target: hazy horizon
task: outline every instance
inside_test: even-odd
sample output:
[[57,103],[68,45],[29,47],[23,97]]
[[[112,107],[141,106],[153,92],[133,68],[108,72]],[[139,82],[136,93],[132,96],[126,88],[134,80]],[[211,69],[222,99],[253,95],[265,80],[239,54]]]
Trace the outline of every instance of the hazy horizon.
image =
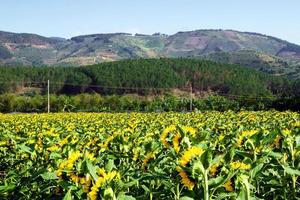
[[25,1],[11,0],[1,4],[0,21],[0,30],[10,32],[39,34],[48,37],[56,37],[69,38],[80,35],[100,33],[113,33],[118,32],[150,34],[158,32],[170,35],[180,31],[189,31],[203,29],[227,29],[245,32],[254,32],[277,37],[300,45],[300,25],[296,21],[300,16],[300,12],[298,12],[300,5],[299,1],[293,0],[287,2],[275,2],[270,0],[262,1],[254,0],[250,2],[235,0],[229,0],[225,2],[214,0],[208,2],[192,0],[166,0],[164,1],[154,0],[150,2],[134,0],[127,2],[116,0],[109,1],[95,0],[78,1],[76,2],[69,0],[57,0],[47,1],[29,0]]

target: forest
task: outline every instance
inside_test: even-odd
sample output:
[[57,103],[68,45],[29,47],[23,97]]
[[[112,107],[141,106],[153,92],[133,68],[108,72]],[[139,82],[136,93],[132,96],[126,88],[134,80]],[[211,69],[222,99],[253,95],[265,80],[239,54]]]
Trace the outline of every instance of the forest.
[[274,76],[265,73],[259,72],[253,69],[236,65],[216,63],[211,61],[197,60],[185,58],[174,59],[168,58],[162,58],[160,59],[146,59],[128,60],[104,63],[96,65],[79,67],[0,67],[0,94],[2,94],[2,107],[6,106],[4,97],[9,93],[16,98],[23,98],[28,99],[36,95],[44,96],[47,92],[47,80],[50,80],[50,93],[58,98],[62,95],[69,97],[82,94],[97,94],[103,96],[117,96],[121,97],[130,94],[135,94],[141,97],[157,97],[171,94],[171,96],[189,98],[190,94],[193,94],[193,98],[197,99],[209,96],[222,96],[230,100],[238,101],[243,106],[260,99],[260,103],[266,104],[265,108],[272,108],[282,110],[289,109],[294,110],[298,109],[300,92],[300,81],[296,80],[291,81],[284,77]]

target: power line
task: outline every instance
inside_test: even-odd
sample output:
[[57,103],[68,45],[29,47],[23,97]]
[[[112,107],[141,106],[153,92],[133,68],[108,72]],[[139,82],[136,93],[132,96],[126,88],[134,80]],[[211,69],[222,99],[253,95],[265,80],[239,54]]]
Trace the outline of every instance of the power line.
[[[102,89],[129,90],[136,91],[140,90],[149,91],[169,91],[174,90],[179,88],[166,88],[168,87],[163,88],[159,88],[155,87],[156,88],[142,87],[133,87],[113,86],[105,86],[97,85],[77,84],[61,82],[52,82],[51,80],[51,85],[55,85],[70,86],[78,87],[97,88]],[[240,95],[221,93],[216,93],[216,95],[225,97],[236,98],[245,99],[250,100],[248,99],[259,100],[263,100],[265,99],[272,100],[276,99],[276,97],[266,96],[255,96],[255,97],[247,95]],[[37,87],[40,88],[44,88],[48,85],[48,81],[0,81],[0,85],[2,83],[8,83],[13,84],[11,83],[27,85],[30,84],[41,84],[45,86],[43,87]],[[280,97],[280,99],[291,99],[291,97]],[[191,88],[189,92],[193,92]],[[188,90],[188,87],[184,89]]]
[[[94,85],[80,84],[76,84],[61,82],[56,82],[51,81],[51,84],[57,85],[61,85],[83,87],[101,88],[114,89],[120,89],[137,90],[167,90],[178,89],[176,88],[166,88],[168,87],[163,88],[155,87],[156,88],[142,87],[132,87],[114,86],[108,86]],[[3,83],[12,83],[25,84],[29,84],[33,83],[36,84],[40,84],[47,85],[47,82],[35,82],[31,81],[23,82],[19,81],[21,82],[9,81],[11,82],[6,81],[6,82],[1,81],[0,84]]]

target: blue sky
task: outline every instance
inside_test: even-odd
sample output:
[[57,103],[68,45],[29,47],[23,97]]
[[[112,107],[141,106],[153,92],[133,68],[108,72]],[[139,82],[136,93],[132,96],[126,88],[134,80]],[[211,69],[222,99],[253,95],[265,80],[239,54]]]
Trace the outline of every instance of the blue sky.
[[278,0],[196,0],[1,0],[0,11],[0,30],[14,32],[24,32],[35,33],[46,36],[56,36],[69,38],[77,35],[97,33],[120,32],[144,33],[149,34],[156,32],[171,34],[181,31],[201,29],[233,29],[243,31],[258,32],[278,37],[295,43],[300,44],[300,0],[288,0],[284,1]]

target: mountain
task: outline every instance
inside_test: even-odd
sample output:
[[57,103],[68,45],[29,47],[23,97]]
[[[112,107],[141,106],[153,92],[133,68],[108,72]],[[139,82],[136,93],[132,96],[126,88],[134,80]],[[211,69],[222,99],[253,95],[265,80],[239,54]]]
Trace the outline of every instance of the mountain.
[[0,31],[0,63],[6,65],[45,65],[49,64],[49,65],[53,64],[57,62],[56,56],[57,50],[57,46],[63,43],[62,40],[51,38],[43,37],[38,35],[32,34],[23,33],[19,34]]
[[179,32],[173,35],[168,35],[157,33],[150,35],[137,34],[133,35],[126,33],[98,34],[86,35],[79,36],[68,39],[54,37],[48,38],[33,34],[21,34],[4,32],[0,32],[0,64],[5,65],[40,65],[71,66],[86,65],[126,59],[170,57],[170,58],[183,57],[203,58],[220,62],[226,62],[240,64],[277,75],[287,75],[291,77],[300,78],[300,46],[288,42],[274,37],[256,33],[242,32],[231,30],[195,30],[197,31]]

